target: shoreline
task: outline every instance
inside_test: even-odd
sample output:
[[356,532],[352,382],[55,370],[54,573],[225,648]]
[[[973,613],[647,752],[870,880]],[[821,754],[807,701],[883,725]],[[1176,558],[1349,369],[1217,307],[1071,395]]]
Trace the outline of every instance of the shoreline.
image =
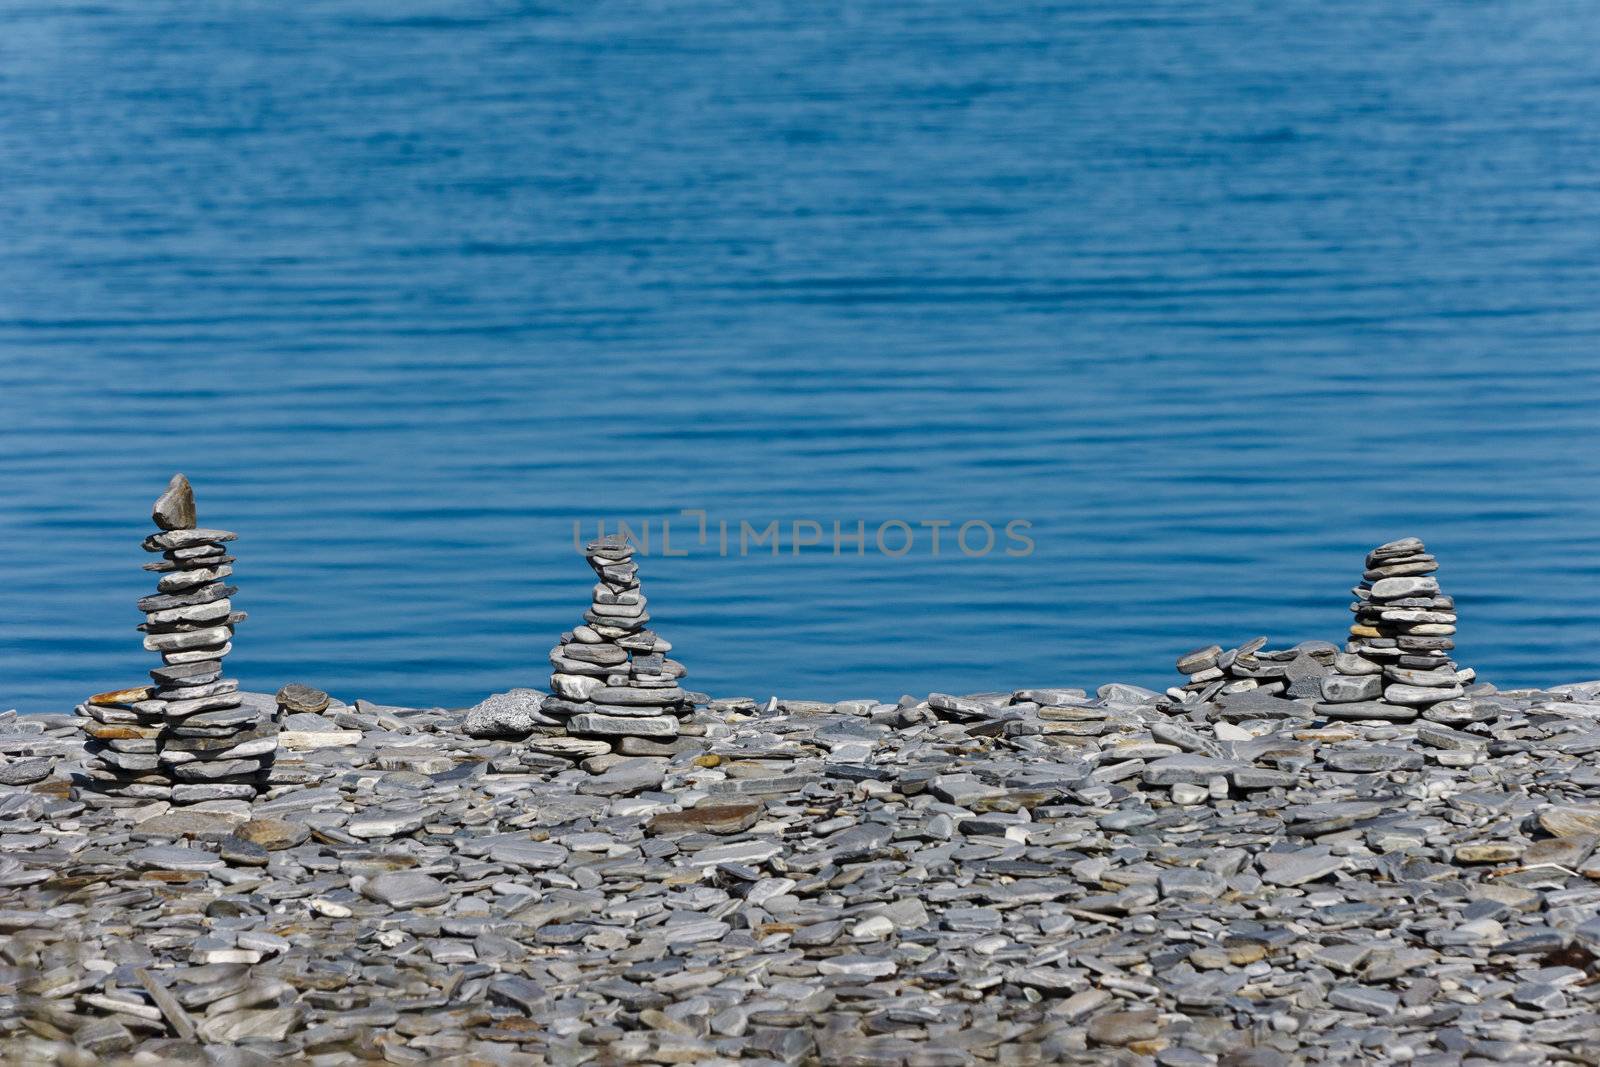
[[899,701],[717,701],[695,705],[670,743],[625,737],[619,748],[536,723],[541,691],[513,689],[464,713],[339,703],[285,717],[266,793],[253,801],[87,807],[68,796],[82,735],[73,715],[0,717],[3,780],[45,776],[0,786],[0,976],[0,1057],[9,1062],[203,1062],[209,1045],[233,1062],[659,1063],[714,1062],[913,1064],[1096,1062],[1131,1053],[1167,1064],[1272,1061],[1311,1052],[1341,1062],[1473,1055],[1529,1061],[1600,1055],[1600,766],[1600,681],[1501,693],[1487,685],[1403,719],[1335,718],[1339,706],[1246,690],[1187,700],[1124,684]]

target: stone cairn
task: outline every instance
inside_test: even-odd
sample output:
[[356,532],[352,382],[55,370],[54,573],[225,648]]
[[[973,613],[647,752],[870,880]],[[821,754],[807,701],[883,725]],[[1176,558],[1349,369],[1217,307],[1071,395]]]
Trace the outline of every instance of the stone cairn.
[[541,703],[545,714],[564,720],[568,735],[603,739],[614,744],[630,737],[669,743],[679,735],[678,717],[692,710],[691,697],[677,683],[686,674],[682,665],[666,657],[670,644],[645,627],[649,620],[630,543],[622,536],[611,536],[586,544],[585,555],[598,577],[584,624],[562,634],[559,643],[550,653],[552,694]]
[[164,557],[144,568],[160,574],[157,593],[139,600],[146,650],[162,654],[162,665],[150,672],[155,685],[99,694],[77,708],[88,740],[87,781],[79,794],[88,802],[111,804],[163,799],[178,804],[254,798],[264,782],[277,748],[277,720],[244,704],[235,680],[222,678],[222,659],[230,650],[234,627],[245,618],[229,601],[238,588],[224,583],[235,561],[223,545],[237,538],[231,531],[197,528],[193,491],[187,479],[178,473],[155,503],[151,516],[161,531],[144,539],[143,547]]
[[1342,718],[1411,718],[1442,702],[1460,697],[1476,673],[1459,667],[1450,659],[1457,618],[1453,598],[1442,594],[1436,577],[1437,562],[1418,538],[1405,538],[1379,546],[1367,555],[1363,581],[1351,591],[1357,598],[1350,606],[1356,617],[1343,652],[1327,642],[1306,642],[1287,651],[1266,651],[1264,637],[1228,651],[1215,644],[1189,652],[1177,660],[1178,671],[1189,676],[1187,684],[1168,690],[1168,695],[1185,704],[1247,692],[1319,700],[1329,714]]
[[1437,562],[1418,538],[1405,538],[1379,546],[1367,555],[1363,581],[1351,591],[1357,599],[1349,606],[1356,616],[1345,651],[1334,659],[1337,673],[1323,681],[1323,699],[1330,703],[1375,701],[1422,710],[1463,695],[1465,685],[1476,677],[1472,669],[1459,669],[1450,657],[1457,619],[1453,598],[1442,594],[1436,577]]

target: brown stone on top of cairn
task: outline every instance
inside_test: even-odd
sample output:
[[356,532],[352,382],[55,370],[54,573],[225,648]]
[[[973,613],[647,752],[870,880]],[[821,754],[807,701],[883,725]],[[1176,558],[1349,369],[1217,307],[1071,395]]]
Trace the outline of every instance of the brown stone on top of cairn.
[[1458,668],[1449,655],[1454,646],[1457,618],[1454,599],[1443,594],[1435,576],[1439,564],[1420,539],[1412,537],[1386,543],[1368,553],[1362,582],[1352,590],[1356,600],[1349,606],[1355,617],[1344,652],[1334,660],[1337,674],[1323,681],[1323,701],[1330,704],[1369,701],[1424,710],[1443,701],[1460,697],[1476,672]]
[[276,753],[276,724],[244,704],[236,681],[222,676],[222,659],[230,649],[234,627],[246,617],[232,609],[231,598],[237,587],[226,584],[234,559],[224,546],[237,538],[234,532],[197,528],[193,492],[186,477],[178,473],[152,507],[152,517],[161,532],[147,537],[142,547],[163,557],[144,568],[159,574],[157,592],[140,600],[145,650],[161,654],[163,663],[149,673],[156,684],[97,695],[76,709],[89,740],[85,788],[79,793],[87,802],[113,804],[165,800],[177,803],[254,798]]
[[152,510],[152,517],[156,525],[163,530],[192,529],[196,524],[196,512],[192,486],[182,472],[173,476],[166,490],[156,501]]
[[670,741],[678,735],[678,717],[692,709],[691,697],[677,684],[686,672],[681,664],[665,656],[672,647],[645,626],[649,620],[630,543],[622,536],[610,536],[587,544],[584,554],[599,579],[583,624],[564,634],[550,654],[552,694],[541,704],[544,713],[564,720],[568,734],[616,740],[633,737]]

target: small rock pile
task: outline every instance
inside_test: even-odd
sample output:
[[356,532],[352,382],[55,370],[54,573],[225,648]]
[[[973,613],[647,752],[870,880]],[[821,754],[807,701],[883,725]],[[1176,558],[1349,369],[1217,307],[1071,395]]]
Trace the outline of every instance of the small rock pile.
[[1179,701],[1206,701],[1219,694],[1232,694],[1254,691],[1264,695],[1313,696],[1318,693],[1321,679],[1328,675],[1338,650],[1331,642],[1307,641],[1288,649],[1266,650],[1267,637],[1262,636],[1227,651],[1216,644],[1196,649],[1179,657],[1176,667],[1179,672],[1189,676],[1189,683],[1168,690],[1168,695]]
[[238,536],[230,531],[198,528],[192,486],[182,474],[176,474],[153,507],[152,517],[161,531],[144,539],[143,547],[164,557],[144,568],[161,574],[156,594],[140,599],[146,650],[161,653],[163,664],[150,672],[155,684],[99,694],[76,709],[89,740],[86,779],[80,792],[85,802],[115,806],[152,800],[167,800],[177,804],[248,799],[256,796],[277,748],[275,721],[243,703],[236,680],[222,678],[222,658],[230,651],[233,629],[246,615],[233,611],[230,598],[238,589],[225,583],[235,561],[224,546]]
[[1337,719],[1410,720],[1426,710],[1464,696],[1476,673],[1460,668],[1450,659],[1457,618],[1453,599],[1441,593],[1436,577],[1437,562],[1418,538],[1406,538],[1381,545],[1368,554],[1362,583],[1353,589],[1356,619],[1343,652],[1327,642],[1306,642],[1284,651],[1266,650],[1264,636],[1225,652],[1220,645],[1205,646],[1180,656],[1176,668],[1190,680],[1167,691],[1169,697],[1182,703],[1203,703],[1214,698],[1247,693],[1317,700],[1324,715]]
[[692,709],[692,698],[677,683],[686,673],[681,664],[664,656],[672,646],[647,628],[647,602],[641,590],[631,544],[619,535],[587,543],[584,555],[599,578],[583,624],[564,634],[550,655],[552,695],[543,700],[542,712],[563,721],[569,735],[619,741],[626,738],[669,743],[679,735],[679,717]]
[[1323,699],[1330,703],[1376,701],[1395,706],[1423,709],[1464,695],[1464,685],[1476,677],[1472,669],[1459,670],[1448,654],[1454,647],[1457,617],[1453,598],[1442,594],[1436,577],[1437,562],[1420,539],[1412,537],[1386,543],[1368,553],[1362,582],[1352,590],[1356,599],[1350,606],[1356,617],[1345,651],[1334,660],[1337,674],[1323,681]]

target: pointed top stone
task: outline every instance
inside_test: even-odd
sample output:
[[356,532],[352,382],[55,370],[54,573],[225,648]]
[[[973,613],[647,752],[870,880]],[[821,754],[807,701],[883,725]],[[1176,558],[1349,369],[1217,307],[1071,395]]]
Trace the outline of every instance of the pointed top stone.
[[166,489],[156,501],[152,510],[152,517],[156,525],[163,530],[192,529],[196,524],[196,510],[192,487],[183,473],[177,473],[171,479]]

